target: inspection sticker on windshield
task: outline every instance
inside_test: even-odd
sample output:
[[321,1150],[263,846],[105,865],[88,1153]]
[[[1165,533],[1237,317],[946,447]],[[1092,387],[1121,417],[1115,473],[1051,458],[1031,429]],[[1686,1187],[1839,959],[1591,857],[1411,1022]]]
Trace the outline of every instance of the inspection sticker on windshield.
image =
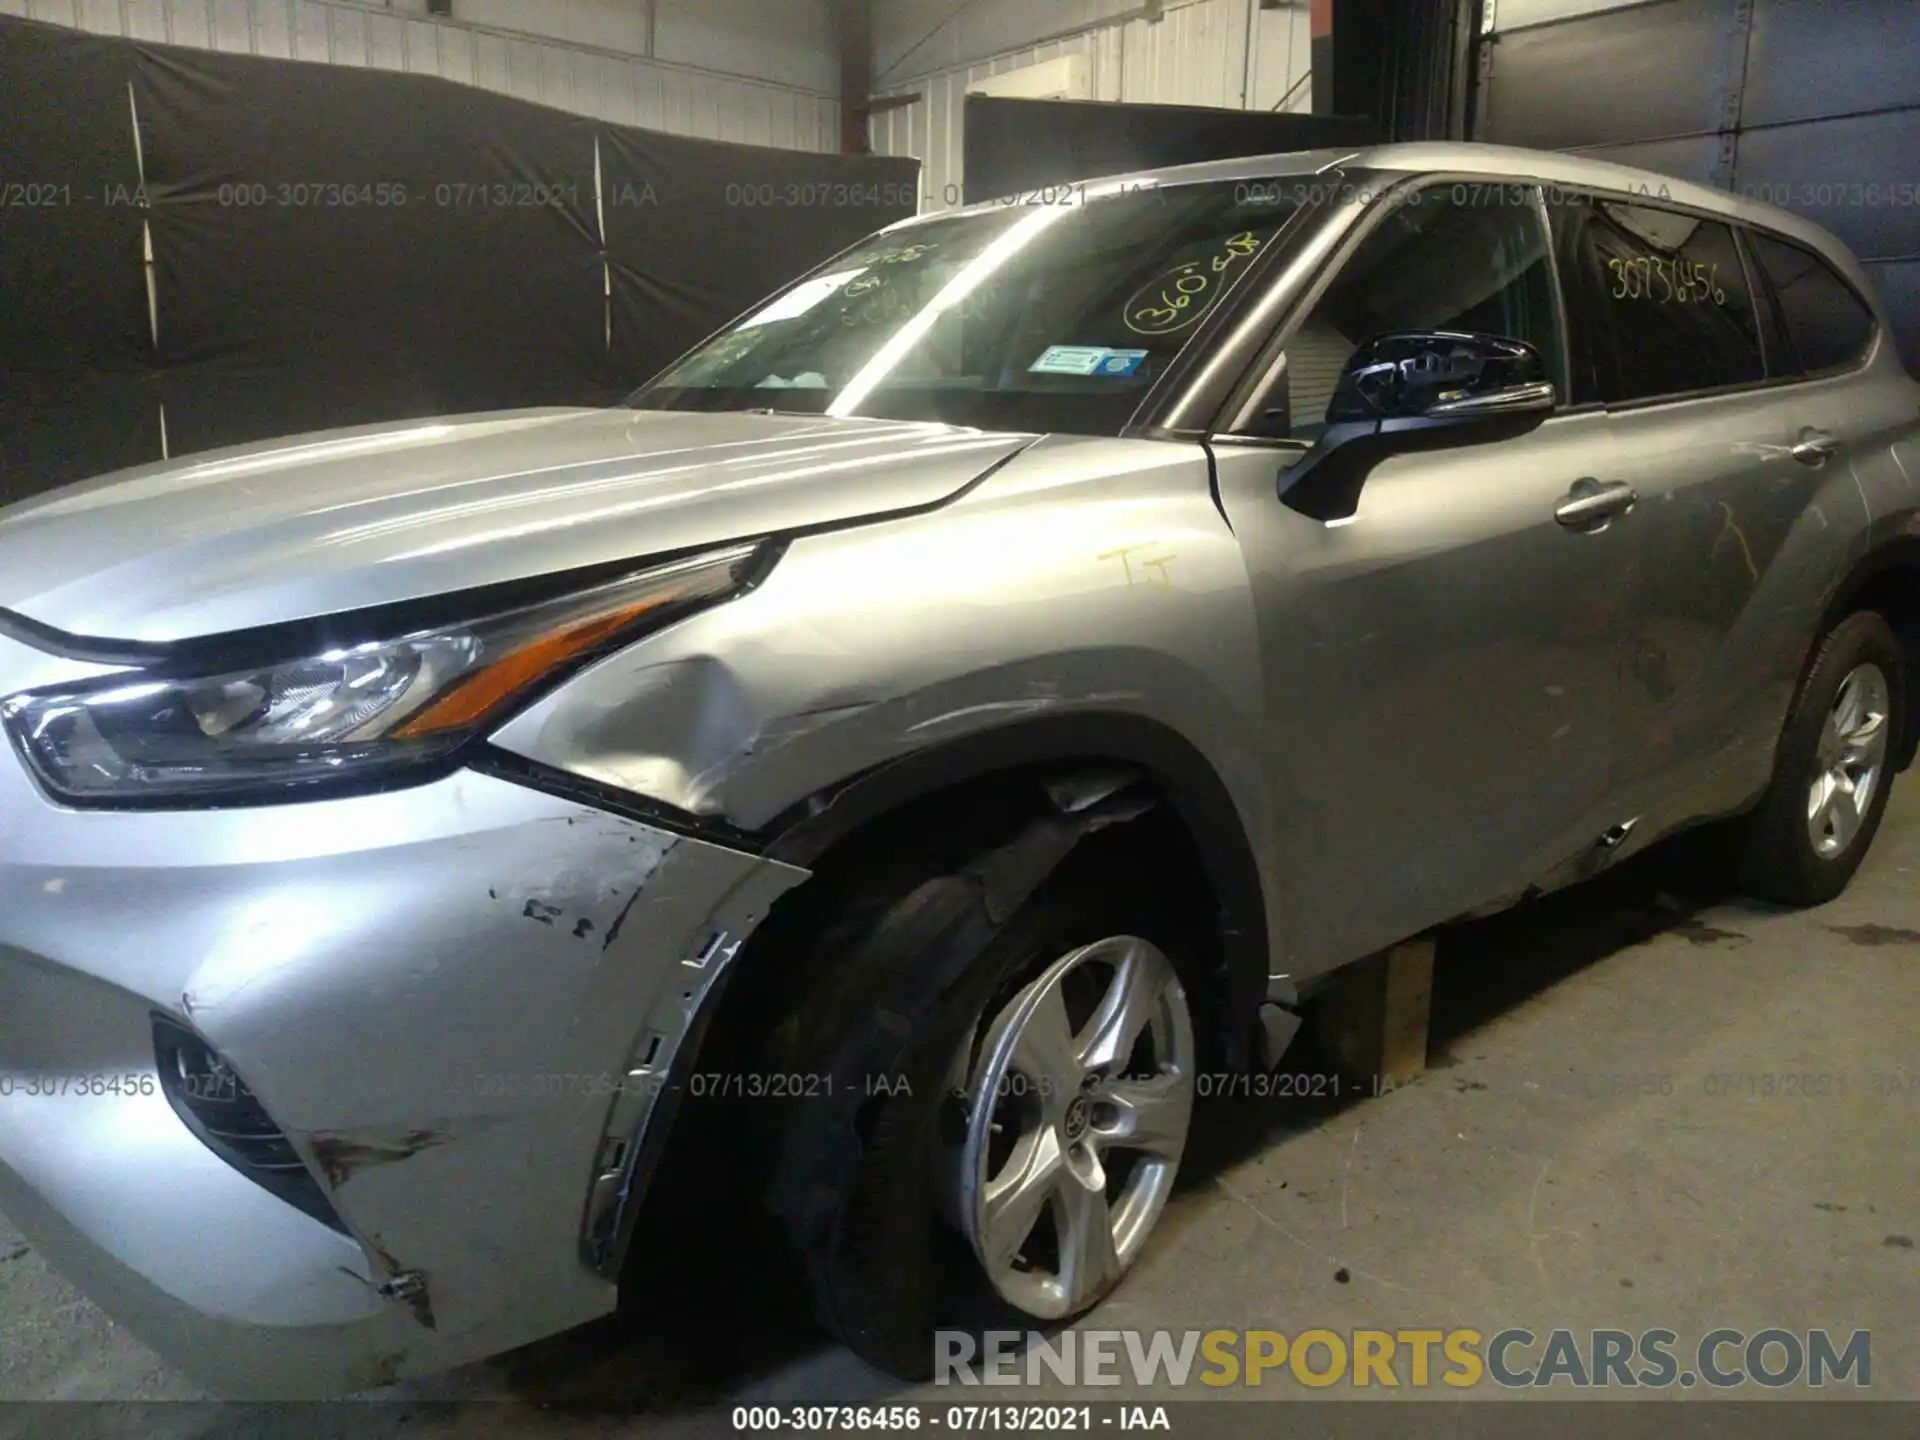
[[1150,352],[1143,350],[1088,346],[1055,345],[1050,347],[1029,367],[1030,372],[1041,373],[1124,378],[1135,373]]

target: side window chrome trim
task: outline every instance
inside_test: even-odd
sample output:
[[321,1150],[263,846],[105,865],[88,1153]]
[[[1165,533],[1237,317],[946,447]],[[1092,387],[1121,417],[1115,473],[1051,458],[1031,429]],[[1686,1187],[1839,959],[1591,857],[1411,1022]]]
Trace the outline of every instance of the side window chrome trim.
[[1651,396],[1613,402],[1601,402],[1595,408],[1605,409],[1609,413],[1625,413],[1664,405],[1695,404],[1759,394],[1796,387],[1812,380],[1831,380],[1845,377],[1829,373],[1821,376],[1787,375],[1729,386]]

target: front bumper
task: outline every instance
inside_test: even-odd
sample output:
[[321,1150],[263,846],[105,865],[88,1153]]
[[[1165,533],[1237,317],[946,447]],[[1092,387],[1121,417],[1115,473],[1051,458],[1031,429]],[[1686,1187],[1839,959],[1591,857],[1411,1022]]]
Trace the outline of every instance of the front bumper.
[[[713,979],[712,934],[742,935],[803,872],[474,772],[394,793],[279,807],[205,812],[74,812],[49,803],[11,752],[0,754],[0,1207],[73,1282],[166,1358],[224,1394],[269,1398],[342,1393],[494,1354],[607,1313],[616,1288],[583,1257],[583,1231],[624,1187],[607,1176],[610,1128],[645,1122],[622,1081],[642,1053],[663,1073]],[[272,1195],[203,1146],[155,1087],[154,1014],[188,1024],[224,1055],[300,1153],[351,1233],[344,1235]],[[58,663],[0,637],[0,682],[7,691],[57,678]]]

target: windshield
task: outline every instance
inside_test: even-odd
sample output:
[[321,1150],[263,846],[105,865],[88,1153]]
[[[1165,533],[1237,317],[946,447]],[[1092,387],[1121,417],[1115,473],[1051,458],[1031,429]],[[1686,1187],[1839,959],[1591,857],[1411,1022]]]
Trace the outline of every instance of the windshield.
[[631,401],[642,409],[763,409],[943,422],[992,428],[1116,434],[1147,390],[1297,209],[1300,198],[1273,184],[1219,183],[1079,192],[1067,204],[1012,204],[920,223],[875,236],[806,277],[675,365]]

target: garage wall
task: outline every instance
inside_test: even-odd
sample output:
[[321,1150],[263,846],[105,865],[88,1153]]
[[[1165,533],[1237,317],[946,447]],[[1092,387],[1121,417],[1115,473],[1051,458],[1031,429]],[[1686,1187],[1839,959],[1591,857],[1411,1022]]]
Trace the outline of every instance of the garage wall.
[[1660,0],[1624,6],[1583,0],[1493,0],[1493,32],[1483,47],[1476,139],[1591,153],[1748,194],[1807,216],[1841,236],[1862,260],[1891,311],[1903,357],[1920,374],[1920,5],[1911,0]]
[[838,150],[838,63],[828,0],[622,0],[454,0],[457,19],[429,17],[423,0],[398,0],[392,5],[354,3],[350,0],[0,0],[0,14],[66,25],[101,34],[236,53],[430,74],[611,122],[700,137],[812,151]]
[[[963,110],[967,90],[992,81],[998,93],[1049,98],[1193,105],[1309,113],[1311,87],[1303,83],[1310,61],[1309,11],[1305,3],[1264,10],[1258,0],[1204,0],[1167,4],[1156,21],[1142,13],[1143,7],[1114,0],[978,0],[955,13],[954,0],[876,0],[874,92],[881,96],[915,93],[917,101],[874,117],[871,136],[875,152],[922,159],[923,209],[943,209],[959,202],[964,183]],[[1020,85],[1020,77],[1037,66],[1048,66],[1039,90]]]

